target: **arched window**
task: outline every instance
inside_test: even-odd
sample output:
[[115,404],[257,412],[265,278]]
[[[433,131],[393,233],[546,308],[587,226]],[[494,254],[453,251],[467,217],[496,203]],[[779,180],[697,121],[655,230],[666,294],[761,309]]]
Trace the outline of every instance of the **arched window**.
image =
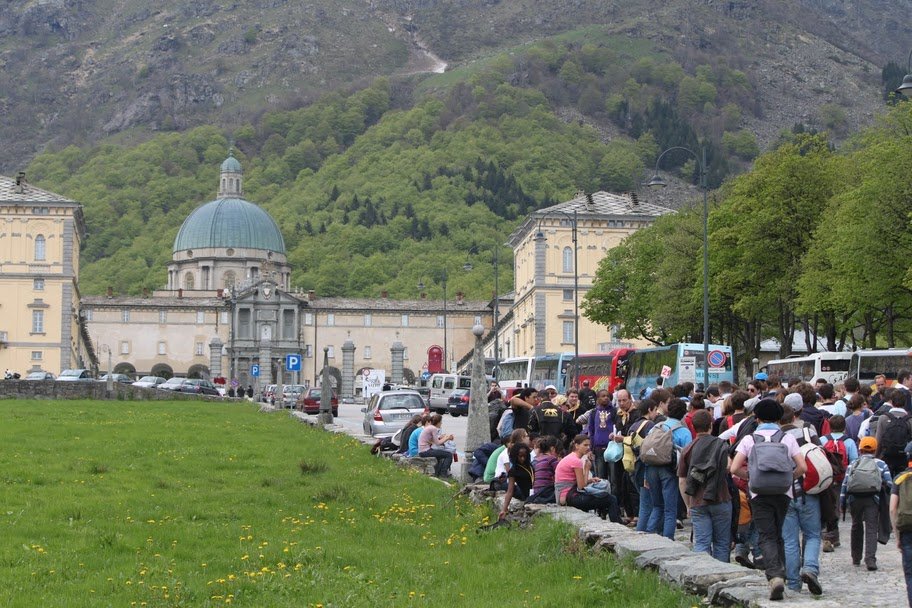
[[44,235],[39,235],[35,237],[34,248],[34,259],[37,261],[44,261],[46,258],[46,241]]
[[571,247],[564,247],[562,254],[562,272],[568,273],[573,272],[573,251]]
[[236,281],[236,274],[232,271],[226,271],[223,276],[223,287],[228,288],[234,288]]
[[189,290],[194,290],[194,276],[191,272],[185,273],[184,282],[184,289]]

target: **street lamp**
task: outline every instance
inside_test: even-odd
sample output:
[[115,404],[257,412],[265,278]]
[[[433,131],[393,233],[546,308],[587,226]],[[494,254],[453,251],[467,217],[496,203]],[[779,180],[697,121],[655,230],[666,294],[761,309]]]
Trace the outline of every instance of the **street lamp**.
[[[446,267],[444,267],[442,277],[443,299],[443,323],[444,343],[443,347],[444,351],[443,371],[448,372],[448,356],[447,333],[447,280],[448,276]],[[420,291],[425,289],[425,284],[420,280],[416,288]]]
[[907,70],[901,85],[894,91],[907,97],[912,96],[912,52],[911,50],[907,64]]
[[699,165],[700,175],[700,186],[703,192],[702,238],[703,242],[703,313],[704,387],[709,388],[709,363],[708,359],[709,349],[709,290],[708,269],[709,265],[708,248],[708,213],[706,147],[701,145],[701,155],[699,156],[689,148],[681,146],[675,146],[665,150],[658,156],[653,177],[643,185],[650,187],[664,187],[668,184],[659,176],[659,168],[661,160],[670,151],[683,151],[691,155]]
[[[574,269],[574,372],[573,385],[575,386],[579,379],[580,368],[579,349],[579,313],[578,309],[579,291],[578,245],[578,236],[577,232],[578,222],[578,214],[575,208],[572,215],[560,210],[553,210],[549,213],[557,213],[563,215],[567,220],[571,222],[574,259],[573,263]],[[544,215],[539,219],[538,228],[535,238],[537,240],[546,238],[541,230],[542,222],[548,215]]]
[[[493,327],[494,337],[494,367],[493,369],[495,377],[497,377],[499,368],[499,333],[498,329],[499,317],[499,292],[498,273],[499,263],[498,248],[496,245],[493,249],[494,287]],[[471,271],[473,267],[468,260],[463,266],[464,271]],[[479,254],[478,246],[476,245],[469,249],[469,254]]]

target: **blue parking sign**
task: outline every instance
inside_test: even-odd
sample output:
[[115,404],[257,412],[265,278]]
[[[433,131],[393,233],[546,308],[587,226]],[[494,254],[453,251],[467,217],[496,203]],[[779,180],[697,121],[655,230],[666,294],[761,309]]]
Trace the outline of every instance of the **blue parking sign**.
[[257,364],[252,364],[250,367],[250,375],[253,377],[259,377],[260,373],[260,366]]
[[286,371],[302,371],[302,358],[300,354],[287,354],[286,357]]

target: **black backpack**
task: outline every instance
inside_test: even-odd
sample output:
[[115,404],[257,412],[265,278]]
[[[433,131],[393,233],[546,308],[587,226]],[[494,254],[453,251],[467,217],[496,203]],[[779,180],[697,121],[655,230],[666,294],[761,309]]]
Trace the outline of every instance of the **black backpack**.
[[884,414],[879,424],[885,424],[881,432],[881,438],[880,445],[882,449],[882,454],[887,457],[895,457],[904,455],[906,446],[912,439],[912,431],[909,424],[909,416],[896,416],[889,412]]
[[759,425],[758,419],[754,415],[750,415],[743,419],[737,433],[736,438],[730,449],[729,453],[732,458],[734,458],[738,446],[746,435],[753,435]]

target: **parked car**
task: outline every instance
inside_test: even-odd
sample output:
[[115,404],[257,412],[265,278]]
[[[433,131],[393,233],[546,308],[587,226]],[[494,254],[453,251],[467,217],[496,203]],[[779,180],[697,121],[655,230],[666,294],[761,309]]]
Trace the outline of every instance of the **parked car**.
[[428,385],[430,388],[430,409],[437,413],[446,413],[448,406],[448,400],[450,395],[454,390],[461,389],[469,389],[471,386],[471,377],[461,375],[445,373],[432,374]]
[[294,408],[300,396],[306,389],[305,385],[295,384],[286,384],[282,386],[281,399],[282,406],[286,408]]
[[261,397],[261,401],[265,403],[274,404],[275,402],[277,385],[271,384],[265,387],[262,393]]
[[211,382],[207,380],[197,379],[185,379],[184,381],[178,390],[183,393],[200,394],[217,396],[221,396],[221,395],[215,385]]
[[181,377],[173,377],[165,382],[158,385],[157,388],[164,390],[180,391],[184,383],[188,379]]
[[[133,379],[124,374],[114,373],[111,375],[114,382],[122,383],[127,384],[132,384]],[[106,374],[97,379],[100,382],[107,382],[108,378],[108,374]]]
[[56,379],[56,381],[90,381],[94,380],[91,371],[86,369],[68,369],[61,372],[61,373]]
[[166,382],[165,378],[157,376],[143,376],[138,380],[132,383],[133,386],[150,388],[154,388]]
[[430,406],[430,398],[431,390],[429,386],[423,387],[417,387],[413,390],[415,390],[421,394],[426,403],[429,408]]
[[428,411],[427,405],[420,393],[414,390],[397,390],[381,392],[373,395],[369,401],[367,407],[361,409],[364,413],[363,425],[364,433],[371,436],[392,436],[399,430],[416,414],[422,414]]
[[468,415],[470,400],[470,391],[466,389],[455,389],[450,395],[448,402],[448,411],[451,416],[458,417],[461,415]]
[[[304,390],[300,395],[295,406],[296,409],[307,414],[319,414],[322,387],[311,387]],[[333,389],[330,400],[332,413],[334,417],[338,417],[338,397]]]
[[28,381],[34,381],[55,380],[55,377],[52,373],[43,371],[35,371],[28,374],[25,379]]

